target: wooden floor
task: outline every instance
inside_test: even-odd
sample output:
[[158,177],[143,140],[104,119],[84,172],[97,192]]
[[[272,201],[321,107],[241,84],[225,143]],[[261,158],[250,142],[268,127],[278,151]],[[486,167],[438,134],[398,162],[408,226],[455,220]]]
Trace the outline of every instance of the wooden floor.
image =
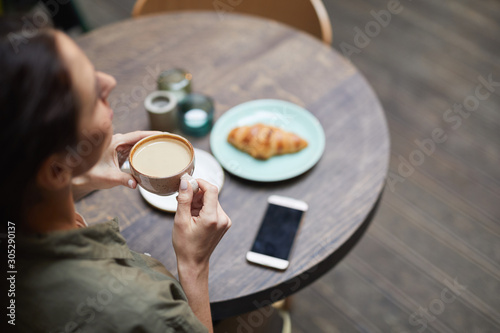
[[[400,13],[392,14],[389,23],[387,15],[379,18],[385,26],[377,25],[371,13],[386,10],[393,0],[324,0],[333,24],[334,40],[333,47],[350,58],[375,89],[385,109],[390,130],[392,148],[389,179],[378,214],[364,237],[350,254],[328,274],[295,296],[291,313],[293,332],[390,332],[500,332],[500,2],[493,0],[401,1]],[[79,0],[79,4],[90,25],[97,27],[129,16],[134,0]],[[365,38],[356,33],[357,29],[370,29]],[[497,83],[485,84],[489,79]]]

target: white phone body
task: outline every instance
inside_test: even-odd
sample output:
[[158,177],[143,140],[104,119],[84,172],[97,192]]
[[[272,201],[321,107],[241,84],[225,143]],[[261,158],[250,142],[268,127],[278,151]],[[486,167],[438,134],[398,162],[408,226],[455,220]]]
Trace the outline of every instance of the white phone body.
[[[263,219],[258,233],[255,239],[251,250],[246,253],[246,259],[250,262],[284,271],[289,265],[288,257],[296,234],[298,230],[304,212],[308,210],[308,205],[303,201],[282,196],[273,195],[268,198],[268,207]],[[265,231],[275,227],[263,224],[272,223],[269,214],[272,214],[270,209],[280,209],[271,206],[273,205],[291,209],[289,218],[294,221],[278,221],[278,223],[291,223],[286,235],[285,244],[275,244],[278,246],[282,245],[287,248],[280,249],[276,252],[280,252],[281,259],[278,255],[274,256],[264,252],[274,252],[272,251],[259,250],[257,244],[261,238],[266,238]],[[281,214],[279,211],[276,212],[278,219]],[[272,242],[272,240],[266,239],[267,243]],[[286,212],[283,208],[281,212]],[[280,237],[273,237],[277,239]]]

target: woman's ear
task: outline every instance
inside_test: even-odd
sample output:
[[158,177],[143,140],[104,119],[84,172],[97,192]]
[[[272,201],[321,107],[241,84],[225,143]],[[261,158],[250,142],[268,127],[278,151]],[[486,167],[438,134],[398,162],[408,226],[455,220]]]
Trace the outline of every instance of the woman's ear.
[[71,184],[72,174],[72,169],[59,159],[57,154],[53,154],[44,161],[38,171],[37,176],[37,180],[38,186],[44,189],[49,190],[59,190]]

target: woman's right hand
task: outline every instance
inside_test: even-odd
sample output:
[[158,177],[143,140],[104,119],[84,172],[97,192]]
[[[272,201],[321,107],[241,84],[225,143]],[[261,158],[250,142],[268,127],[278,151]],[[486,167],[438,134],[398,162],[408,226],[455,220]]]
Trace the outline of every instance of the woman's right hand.
[[217,187],[201,179],[197,179],[200,189],[194,196],[191,185],[186,180],[182,180],[179,190],[177,212],[174,219],[174,225],[172,239],[177,258],[179,270],[187,269],[191,271],[195,270],[208,271],[209,259],[213,251],[223,236],[231,225],[231,221],[220,205],[218,199],[218,191]]
[[181,284],[188,299],[188,303],[194,313],[207,329],[211,333],[213,332],[212,320],[209,299],[208,281],[210,256],[222,237],[231,226],[231,221],[221,207],[218,201],[218,188],[202,179],[197,179],[200,190],[193,196],[193,189],[187,180],[182,180],[179,189],[177,213],[174,218],[174,225],[172,237],[174,249],[176,253],[179,278]]

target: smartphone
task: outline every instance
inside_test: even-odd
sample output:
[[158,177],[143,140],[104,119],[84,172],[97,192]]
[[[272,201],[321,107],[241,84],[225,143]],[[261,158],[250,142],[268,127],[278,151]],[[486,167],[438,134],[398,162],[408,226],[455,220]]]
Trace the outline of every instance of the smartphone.
[[268,198],[268,206],[258,232],[251,249],[246,255],[246,259],[250,262],[281,270],[285,270],[289,264],[289,257],[296,234],[305,211],[308,209],[308,205],[303,201],[281,196],[273,195]]

